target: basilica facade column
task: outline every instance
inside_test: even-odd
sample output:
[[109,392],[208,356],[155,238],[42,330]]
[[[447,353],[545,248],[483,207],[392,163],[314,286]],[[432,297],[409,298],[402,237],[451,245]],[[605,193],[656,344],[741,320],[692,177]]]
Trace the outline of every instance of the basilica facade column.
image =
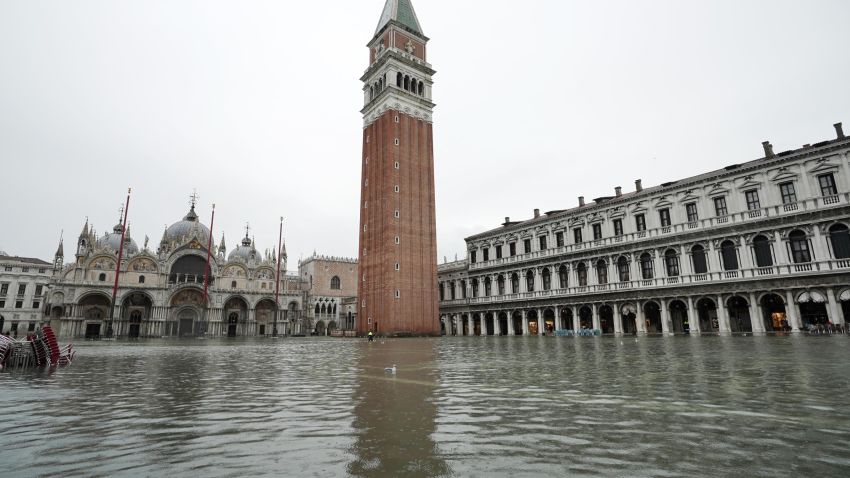
[[794,298],[793,292],[790,290],[786,290],[785,299],[786,297],[786,312],[793,331],[800,331],[802,326],[799,316],[798,311],[798,307]]
[[693,299],[690,295],[686,297],[688,310],[687,309],[689,328],[691,334],[701,334],[701,329],[698,313],[695,308]]
[[750,305],[749,309],[750,311],[750,316],[752,327],[754,333],[765,333],[764,315],[762,309],[758,303],[756,295],[753,291],[748,294],[748,298]]
[[720,333],[724,335],[731,334],[731,329],[729,321],[728,312],[725,302],[722,296],[717,296],[717,308],[718,318]]
[[507,334],[510,336],[514,336],[515,334],[514,324],[513,311],[507,311],[507,318],[508,316],[507,325]]

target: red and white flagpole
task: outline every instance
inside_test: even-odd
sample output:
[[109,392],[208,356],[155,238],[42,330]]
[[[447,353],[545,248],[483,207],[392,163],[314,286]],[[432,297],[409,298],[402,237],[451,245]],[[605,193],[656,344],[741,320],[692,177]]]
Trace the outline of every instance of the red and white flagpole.
[[273,336],[277,336],[278,333],[277,328],[277,323],[280,309],[279,298],[280,279],[281,271],[281,262],[282,240],[283,217],[280,218],[279,243],[277,257],[276,277],[275,296],[276,311],[275,312],[275,321],[273,329]]
[[[213,246],[213,231],[215,215],[215,204],[212,204],[212,209],[210,227],[210,232],[208,242],[206,262],[203,281],[204,285],[204,306],[206,311],[210,308],[208,299],[209,279],[211,257],[211,253]],[[206,319],[202,326],[204,334],[206,331]]]
[[122,225],[121,239],[119,247],[118,256],[116,266],[115,277],[110,312],[110,317],[107,330],[107,337],[112,337],[114,332],[113,327],[114,313],[116,302],[117,292],[119,284],[119,280],[121,264],[123,257],[125,238],[127,227],[126,228],[130,200],[131,188],[128,189]]

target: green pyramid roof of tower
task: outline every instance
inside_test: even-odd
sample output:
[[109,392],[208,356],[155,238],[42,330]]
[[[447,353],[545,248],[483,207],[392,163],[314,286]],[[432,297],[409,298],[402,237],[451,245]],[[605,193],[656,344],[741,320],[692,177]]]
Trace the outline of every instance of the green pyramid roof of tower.
[[376,35],[391,21],[395,21],[416,33],[422,35],[423,33],[414,9],[411,0],[387,0],[387,1],[377,28]]

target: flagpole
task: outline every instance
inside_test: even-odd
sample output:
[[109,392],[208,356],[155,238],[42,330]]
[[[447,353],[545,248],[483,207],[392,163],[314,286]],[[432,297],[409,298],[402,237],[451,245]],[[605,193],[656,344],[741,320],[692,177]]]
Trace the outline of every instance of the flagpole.
[[131,188],[128,188],[126,203],[124,210],[124,215],[122,225],[121,239],[119,247],[118,256],[116,267],[114,284],[112,296],[109,320],[107,330],[107,338],[111,338],[114,333],[113,327],[114,313],[116,302],[117,292],[119,284],[120,269],[123,256],[127,220],[130,200]]
[[275,302],[276,306],[273,330],[273,337],[277,337],[278,333],[277,324],[280,310],[279,297],[280,280],[281,270],[282,233],[283,218],[282,216],[280,220],[279,243],[277,257],[276,277],[275,298]]
[[212,204],[212,212],[210,226],[210,231],[207,250],[206,264],[204,272],[204,307],[205,315],[204,320],[200,328],[203,335],[206,335],[206,327],[209,314],[208,312],[210,308],[208,297],[209,279],[211,256],[211,251],[213,247],[213,231],[215,215],[215,204]]

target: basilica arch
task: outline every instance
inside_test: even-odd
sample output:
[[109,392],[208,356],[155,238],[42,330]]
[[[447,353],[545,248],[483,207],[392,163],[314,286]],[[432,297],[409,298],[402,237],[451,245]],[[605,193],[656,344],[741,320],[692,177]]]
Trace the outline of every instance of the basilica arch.
[[187,337],[199,335],[204,333],[204,318],[203,314],[207,304],[201,289],[193,287],[186,287],[179,290],[172,295],[170,302],[169,318],[166,328],[167,335],[182,337]]

